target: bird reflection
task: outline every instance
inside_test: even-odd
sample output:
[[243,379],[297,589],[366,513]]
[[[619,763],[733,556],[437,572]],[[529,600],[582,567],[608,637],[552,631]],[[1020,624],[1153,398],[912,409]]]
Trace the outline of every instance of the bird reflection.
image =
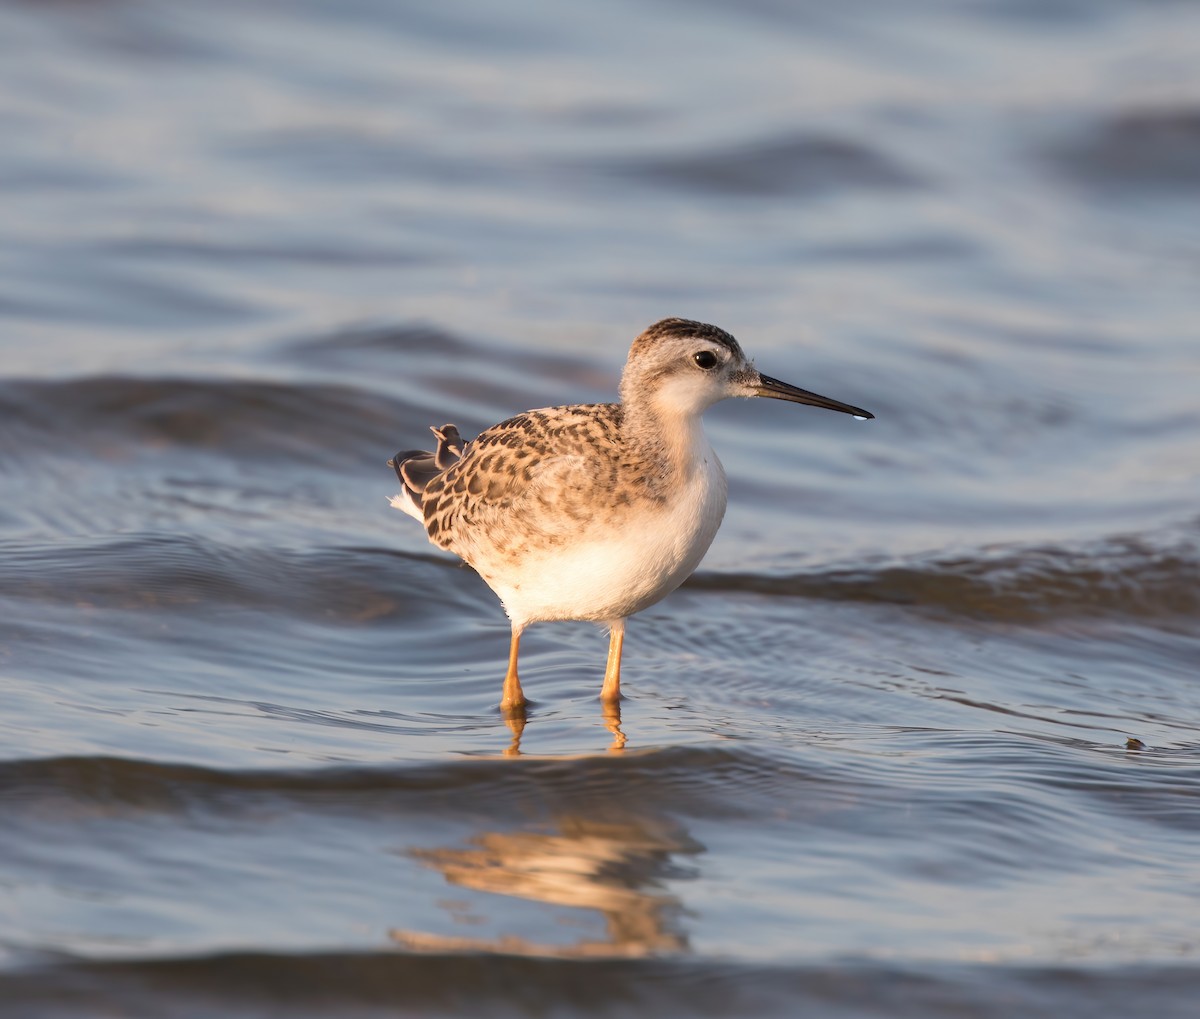
[[[602,704],[602,717],[606,728],[613,738],[608,750],[612,753],[618,753],[624,750],[628,738],[621,728],[621,714],[619,704],[614,702]],[[504,756],[521,756],[521,741],[527,722],[526,707],[522,707],[507,710],[504,714],[504,721],[511,734],[511,742],[503,752]]]
[[488,832],[472,838],[470,849],[444,848],[413,850],[411,855],[441,872],[449,883],[466,888],[523,898],[536,902],[598,911],[606,921],[604,938],[585,938],[567,945],[536,942],[514,934],[485,938],[443,936],[392,929],[391,940],[417,951],[485,951],[560,958],[635,958],[686,951],[689,943],[677,924],[683,908],[677,897],[662,889],[662,879],[681,873],[675,857],[681,854],[696,855],[704,849],[677,824],[664,819],[628,817],[613,821],[567,814],[556,819],[553,831]]

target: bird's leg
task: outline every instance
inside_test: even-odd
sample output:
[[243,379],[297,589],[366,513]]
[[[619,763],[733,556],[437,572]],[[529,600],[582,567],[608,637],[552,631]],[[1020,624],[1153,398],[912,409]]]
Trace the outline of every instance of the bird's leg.
[[620,668],[625,628],[625,619],[619,619],[610,624],[610,644],[604,681],[600,697],[606,705],[614,706],[618,704],[620,699]]
[[501,710],[507,712],[522,712],[527,703],[520,684],[517,669],[520,637],[523,628],[513,624],[512,631],[508,668],[504,681],[500,706]]

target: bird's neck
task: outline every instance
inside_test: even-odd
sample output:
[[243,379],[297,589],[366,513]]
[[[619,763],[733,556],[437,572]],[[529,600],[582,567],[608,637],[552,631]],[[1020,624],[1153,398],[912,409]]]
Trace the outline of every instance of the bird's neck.
[[704,431],[701,414],[696,411],[682,409],[650,400],[622,404],[622,434],[627,448],[643,460],[653,463],[664,480],[670,479],[689,478],[709,461],[712,451]]

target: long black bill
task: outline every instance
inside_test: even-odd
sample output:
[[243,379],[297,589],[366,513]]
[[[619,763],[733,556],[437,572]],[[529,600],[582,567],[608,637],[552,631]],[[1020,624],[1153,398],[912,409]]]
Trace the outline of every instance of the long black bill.
[[760,375],[759,384],[755,392],[756,396],[778,399],[846,413],[860,419],[873,419],[874,415],[866,410],[804,390],[768,376]]

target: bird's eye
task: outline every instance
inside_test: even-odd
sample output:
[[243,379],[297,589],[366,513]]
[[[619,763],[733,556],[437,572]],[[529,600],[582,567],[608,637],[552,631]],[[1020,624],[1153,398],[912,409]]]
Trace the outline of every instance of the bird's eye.
[[693,362],[700,368],[707,371],[716,367],[718,360],[717,356],[712,352],[707,350],[703,350],[695,353],[692,357]]

